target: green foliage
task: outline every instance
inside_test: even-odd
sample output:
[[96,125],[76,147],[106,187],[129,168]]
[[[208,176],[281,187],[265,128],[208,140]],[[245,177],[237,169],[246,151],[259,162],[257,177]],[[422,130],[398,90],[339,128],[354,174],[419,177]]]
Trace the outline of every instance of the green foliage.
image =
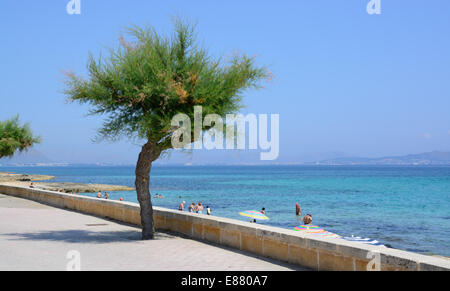
[[17,116],[13,118],[0,123],[0,158],[13,156],[16,151],[23,151],[31,147],[35,144],[40,142],[40,137],[34,137],[30,128],[28,124],[21,126],[19,123],[19,117]]
[[137,27],[127,29],[131,40],[127,41],[121,36],[119,48],[110,50],[109,57],[96,59],[91,55],[88,66],[88,78],[84,79],[68,72],[66,83],[66,93],[68,100],[92,105],[90,114],[101,114],[107,116],[103,126],[99,131],[99,138],[117,139],[123,136],[138,138],[150,141],[162,151],[171,148],[170,137],[176,129],[171,126],[171,118],[179,113],[187,114],[193,121],[194,107],[201,104],[204,116],[208,114],[217,114],[221,116],[231,113],[236,113],[242,106],[241,102],[243,93],[246,89],[260,87],[260,82],[271,75],[267,70],[256,66],[253,58],[243,55],[235,54],[226,62],[211,57],[205,49],[199,47],[196,40],[195,27],[180,21],[175,21],[175,34],[171,37],[159,35],[153,28],[142,29]]

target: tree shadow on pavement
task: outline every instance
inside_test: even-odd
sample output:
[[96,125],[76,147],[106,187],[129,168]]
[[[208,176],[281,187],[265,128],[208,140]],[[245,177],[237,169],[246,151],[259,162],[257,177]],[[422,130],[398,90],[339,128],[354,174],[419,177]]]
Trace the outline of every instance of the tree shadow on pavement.
[[[101,243],[124,242],[132,242],[141,241],[141,231],[137,230],[135,231],[131,230],[121,231],[101,231],[79,230],[55,230],[53,231],[47,231],[23,233],[14,233],[4,234],[2,235],[11,237],[10,240],[24,240],[47,241],[57,241],[73,243]],[[157,232],[155,235],[155,240],[173,239],[177,237],[170,234]]]

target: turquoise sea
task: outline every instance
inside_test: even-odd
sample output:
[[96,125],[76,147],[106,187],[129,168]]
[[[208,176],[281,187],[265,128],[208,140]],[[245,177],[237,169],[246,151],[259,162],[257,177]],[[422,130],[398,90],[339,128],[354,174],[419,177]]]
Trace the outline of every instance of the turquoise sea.
[[[290,229],[300,223],[295,214],[295,202],[300,203],[303,214],[312,213],[313,222],[329,231],[345,236],[355,235],[375,239],[388,246],[396,248],[420,253],[450,256],[450,166],[248,166],[154,166],[151,175],[151,185],[152,195],[158,193],[163,195],[164,199],[152,199],[154,205],[175,209],[183,199],[188,203],[201,201],[205,206],[209,205],[214,215],[244,220],[237,212],[244,210],[259,210],[264,206],[270,219],[266,224]],[[0,171],[35,174],[48,174],[58,177],[53,181],[114,184],[134,186],[134,167],[115,167],[71,166],[69,167],[0,167]],[[137,202],[135,191],[128,192],[111,192],[110,197],[117,200],[121,197],[128,201]]]

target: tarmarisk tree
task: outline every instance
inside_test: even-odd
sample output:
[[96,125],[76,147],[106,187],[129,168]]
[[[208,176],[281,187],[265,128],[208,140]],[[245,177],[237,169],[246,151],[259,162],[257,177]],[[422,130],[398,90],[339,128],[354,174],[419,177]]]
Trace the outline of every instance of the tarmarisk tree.
[[[202,106],[202,117],[208,114],[216,114],[223,117],[227,114],[237,113],[242,106],[242,94],[247,89],[260,87],[262,80],[269,77],[268,71],[263,67],[256,66],[254,59],[242,54],[235,54],[226,62],[219,58],[215,59],[203,48],[199,46],[196,40],[195,26],[178,20],[174,24],[174,33],[171,37],[159,34],[152,28],[133,27],[126,30],[131,39],[127,40],[121,35],[118,49],[111,49],[108,57],[95,59],[91,54],[88,64],[88,78],[83,78],[67,72],[66,93],[68,100],[91,105],[90,114],[106,115],[106,119],[98,133],[98,138],[113,140],[123,137],[141,140],[143,144],[137,162],[135,172],[135,185],[140,208],[142,231],[142,239],[152,239],[154,235],[153,211],[149,187],[151,164],[160,157],[162,153],[174,148],[171,140],[178,127],[170,125],[172,118],[181,112],[193,120],[195,106]],[[200,136],[192,136],[191,142],[198,140]],[[207,130],[211,127],[203,127],[202,130]]]
[[5,121],[0,121],[0,158],[8,157],[12,157],[17,151],[21,152],[30,148],[35,144],[40,142],[40,137],[35,137],[32,132],[28,124],[20,125],[19,120],[19,115],[13,118]]

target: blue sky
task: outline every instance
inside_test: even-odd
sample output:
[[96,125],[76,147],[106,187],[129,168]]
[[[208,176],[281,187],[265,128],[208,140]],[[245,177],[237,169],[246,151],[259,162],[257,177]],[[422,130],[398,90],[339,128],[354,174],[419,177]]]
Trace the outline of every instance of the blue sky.
[[[246,108],[242,113],[280,113],[280,162],[297,161],[322,153],[341,152],[357,156],[370,156],[398,155],[436,150],[450,150],[450,1],[382,0],[382,15],[369,15],[366,11],[367,0],[325,1],[321,0],[269,1],[217,1],[81,0],[81,15],[69,15],[65,12],[68,0],[48,1],[2,0],[0,4],[0,51],[2,58],[0,65],[0,120],[20,113],[21,120],[31,122],[33,130],[43,137],[43,143],[35,148],[55,161],[80,162],[135,162],[139,147],[127,141],[97,144],[90,142],[101,122],[101,117],[86,117],[87,107],[65,102],[62,71],[68,69],[84,75],[89,52],[97,55],[108,47],[116,46],[124,27],[132,25],[153,25],[158,31],[170,33],[172,28],[171,18],[178,15],[198,22],[199,39],[216,56],[227,55],[235,50],[257,56],[258,63],[268,65],[276,78],[262,90],[247,92],[245,99]],[[219,153],[207,157],[211,159],[223,159],[223,154]],[[181,158],[174,154],[171,159],[178,162]]]

